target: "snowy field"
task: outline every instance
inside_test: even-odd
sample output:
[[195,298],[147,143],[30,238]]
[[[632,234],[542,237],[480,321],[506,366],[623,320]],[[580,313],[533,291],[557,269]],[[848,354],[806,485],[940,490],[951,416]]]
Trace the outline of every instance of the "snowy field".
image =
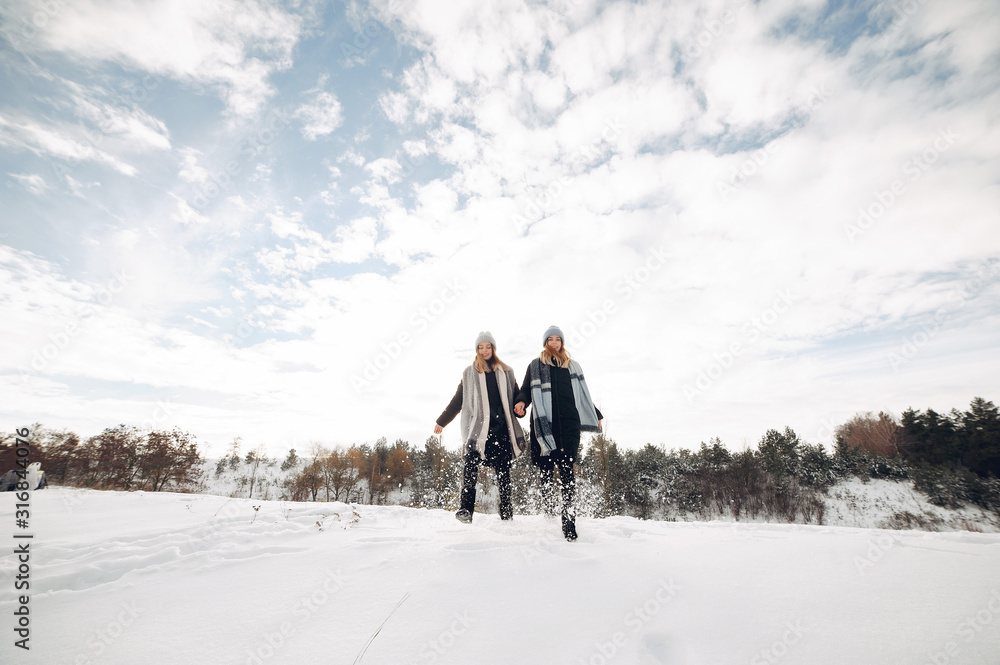
[[[555,518],[517,516],[512,523],[501,523],[495,515],[478,515],[470,527],[457,522],[450,512],[409,508],[251,501],[204,495],[101,492],[54,487],[31,495],[30,652],[14,647],[16,559],[8,545],[0,562],[0,663],[153,665],[277,663],[402,665],[420,663],[600,664],[609,663],[912,665],[1000,663],[1000,535],[965,532],[888,531],[826,526],[646,522],[628,518],[580,519],[578,543],[564,542]],[[14,495],[0,498],[0,522],[14,535]]]

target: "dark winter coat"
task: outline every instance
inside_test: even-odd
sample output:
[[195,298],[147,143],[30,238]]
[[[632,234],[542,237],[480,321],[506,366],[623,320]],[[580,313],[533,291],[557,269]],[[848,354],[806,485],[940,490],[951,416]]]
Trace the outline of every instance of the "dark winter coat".
[[[576,459],[579,451],[580,431],[580,417],[577,411],[569,369],[551,365],[551,385],[553,412],[552,429],[557,445],[556,455]],[[532,462],[538,466],[550,467],[552,463],[547,457],[541,455],[541,447],[538,442],[535,419],[531,418],[530,445]],[[523,402],[526,408],[531,404],[532,398],[530,386],[531,376],[531,369],[530,364],[514,403]],[[598,421],[603,420],[603,414],[595,407]]]

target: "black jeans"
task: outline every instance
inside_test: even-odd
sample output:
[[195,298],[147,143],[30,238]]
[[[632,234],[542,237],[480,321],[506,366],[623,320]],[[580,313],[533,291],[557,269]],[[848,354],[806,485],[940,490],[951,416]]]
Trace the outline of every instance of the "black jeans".
[[537,441],[533,447],[533,460],[538,468],[542,484],[542,496],[546,511],[552,513],[556,513],[557,501],[554,473],[556,468],[559,468],[560,486],[562,497],[562,517],[575,520],[575,480],[574,463],[579,448],[580,434],[579,423],[575,421],[561,421],[552,429],[558,448],[545,456],[540,456],[540,448],[536,451]]
[[[513,514],[510,469],[512,458],[509,438],[505,422],[502,430],[497,427],[490,428],[486,444],[486,465],[496,469],[499,494],[499,512],[502,519],[511,519]],[[464,457],[463,482],[460,498],[460,507],[473,513],[475,505],[476,489],[480,464],[483,460],[478,450],[474,448],[467,451]]]
[[551,464],[539,465],[539,472],[542,482],[541,489],[543,501],[547,512],[556,513],[557,500],[554,475],[555,469],[559,468],[560,485],[562,500],[562,517],[575,520],[575,478],[574,467],[575,459],[567,455],[560,449],[551,452],[549,456]]

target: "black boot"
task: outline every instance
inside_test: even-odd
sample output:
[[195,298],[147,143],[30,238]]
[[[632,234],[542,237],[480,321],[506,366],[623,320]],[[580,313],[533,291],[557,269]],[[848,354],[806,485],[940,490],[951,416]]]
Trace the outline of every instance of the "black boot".
[[571,542],[576,541],[578,537],[575,526],[575,518],[563,514],[562,521],[562,528],[563,534],[567,541]]
[[471,523],[473,513],[475,508],[476,488],[480,462],[480,455],[475,449],[467,452],[464,459],[463,484],[460,495],[460,508],[455,515],[456,519],[466,524]]

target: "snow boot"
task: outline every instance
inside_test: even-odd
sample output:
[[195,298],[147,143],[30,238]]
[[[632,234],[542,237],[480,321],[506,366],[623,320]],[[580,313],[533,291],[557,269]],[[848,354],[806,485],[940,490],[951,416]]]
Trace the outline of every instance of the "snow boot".
[[563,534],[567,541],[571,542],[576,541],[578,537],[575,526],[575,519],[572,517],[563,516],[562,521],[562,528]]
[[504,521],[508,521],[513,519],[513,510],[512,506],[508,503],[501,501],[499,508],[499,513],[500,519]]
[[472,514],[469,510],[462,508],[456,512],[455,517],[460,521],[466,524],[472,523]]

